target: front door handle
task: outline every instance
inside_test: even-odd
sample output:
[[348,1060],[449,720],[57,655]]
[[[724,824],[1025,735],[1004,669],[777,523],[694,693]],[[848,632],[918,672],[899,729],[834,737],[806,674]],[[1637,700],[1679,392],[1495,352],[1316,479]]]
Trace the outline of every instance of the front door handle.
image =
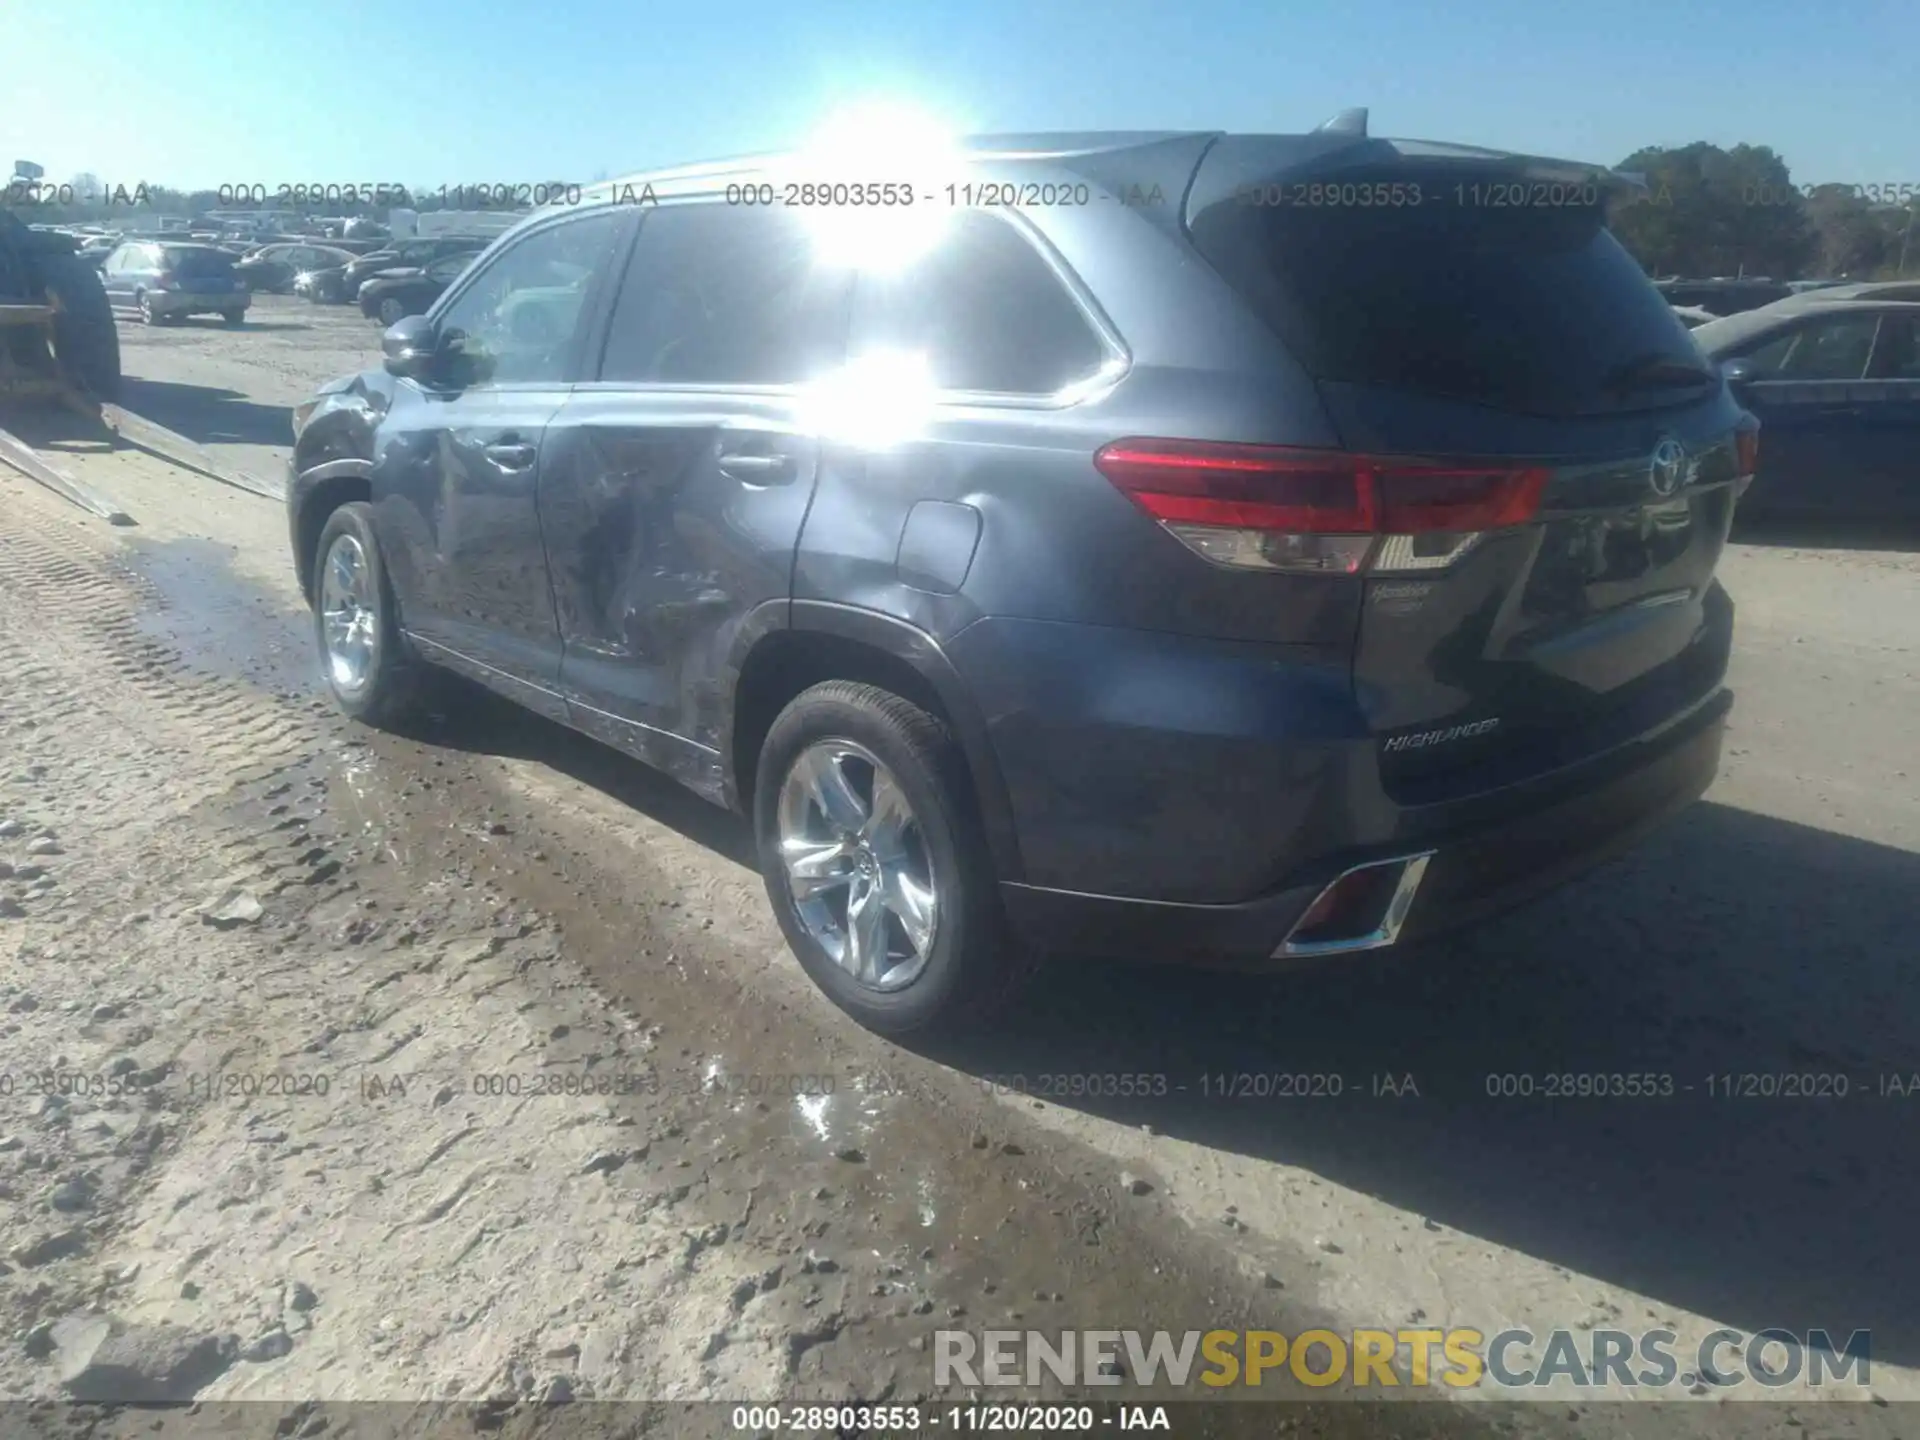
[[718,455],[717,464],[722,474],[745,483],[764,485],[784,483],[793,479],[796,469],[791,455],[723,451]]
[[485,454],[504,470],[523,470],[532,467],[536,457],[536,448],[533,444],[524,442],[500,442],[486,446]]

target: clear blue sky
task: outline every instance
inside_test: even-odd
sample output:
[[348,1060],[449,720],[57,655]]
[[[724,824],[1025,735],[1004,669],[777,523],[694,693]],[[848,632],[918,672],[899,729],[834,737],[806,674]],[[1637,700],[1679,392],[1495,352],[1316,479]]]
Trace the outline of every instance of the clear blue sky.
[[57,180],[87,170],[114,184],[438,183],[576,179],[795,144],[838,104],[870,98],[913,102],[967,130],[1094,128],[1304,129],[1349,104],[1371,107],[1374,133],[1460,141],[1612,163],[1644,144],[1767,143],[1784,155],[1796,181],[1920,182],[1920,4],[1913,0],[1595,0],[1567,5],[1548,0],[967,0],[733,0],[292,0],[5,0],[1,40],[19,82],[0,98],[0,161],[35,159]]

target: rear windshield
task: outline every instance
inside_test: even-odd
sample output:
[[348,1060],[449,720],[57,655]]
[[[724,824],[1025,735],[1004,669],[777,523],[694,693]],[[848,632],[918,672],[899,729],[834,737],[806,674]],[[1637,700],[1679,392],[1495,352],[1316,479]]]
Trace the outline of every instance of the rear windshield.
[[1698,397],[1620,380],[1660,369],[1662,360],[1684,368],[1701,364],[1688,332],[1634,261],[1607,230],[1601,204],[1506,202],[1530,188],[1499,176],[1397,169],[1390,172],[1344,171],[1325,187],[1263,186],[1212,204],[1192,217],[1191,234],[1198,249],[1279,333],[1297,359],[1318,378],[1400,388],[1521,412],[1554,415],[1643,407]]
[[231,274],[234,257],[222,251],[200,247],[166,246],[163,251],[166,267],[179,276],[204,278]]

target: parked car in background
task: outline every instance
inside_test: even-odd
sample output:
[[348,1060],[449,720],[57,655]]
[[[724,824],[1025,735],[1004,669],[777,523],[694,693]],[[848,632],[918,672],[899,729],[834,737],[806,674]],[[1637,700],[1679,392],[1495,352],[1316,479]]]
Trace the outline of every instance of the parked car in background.
[[468,238],[399,241],[368,251],[342,266],[337,276],[324,271],[318,272],[303,293],[317,303],[350,303],[357,300],[360,287],[365,281],[386,270],[419,268],[447,255],[469,253],[483,248],[486,242]]
[[248,253],[236,267],[236,271],[252,290],[279,293],[290,293],[296,277],[303,272],[344,266],[357,257],[348,252],[311,243],[277,243],[260,247]]
[[[297,409],[288,512],[294,563],[332,694],[353,716],[401,722],[442,666],[618,746],[750,817],[769,900],[800,965],[849,1014],[886,1032],[952,1024],[1005,1001],[1030,955],[1053,950],[1274,964],[1427,937],[1517,903],[1623,849],[1710,784],[1721,748],[1734,606],[1714,575],[1753,446],[1753,424],[1606,224],[1609,171],[1484,150],[1370,137],[1354,111],[1312,135],[996,135],[964,160],[977,184],[1185,196],[1182,206],[865,211],[850,220],[723,203],[728,187],[781,175],[789,161],[662,174],[672,205],[563,207],[525,220],[420,315],[385,332],[385,367],[342,378]],[[1512,185],[1587,175],[1597,198],[1586,207],[1258,207],[1245,197],[1318,182],[1371,194],[1415,186]]]
[[374,276],[361,285],[358,300],[363,315],[389,326],[408,316],[425,313],[439,295],[455,281],[481,252],[477,249],[443,256],[422,267],[389,271]]
[[1742,506],[1743,515],[1876,520],[1920,520],[1920,302],[1852,297],[1826,288],[1713,322],[1692,332],[1701,349],[1720,366],[1736,397],[1762,421],[1764,438],[1757,476]]
[[117,312],[137,314],[147,325],[160,324],[195,314],[219,314],[230,326],[242,324],[252,296],[235,271],[236,257],[216,247],[200,244],[151,241],[128,241],[116,248],[102,266],[103,283],[111,306]]
[[339,303],[344,292],[343,277],[345,264],[298,273],[295,277],[291,289],[291,293],[314,304]]
[[1743,312],[1789,297],[1793,293],[1785,283],[1758,279],[1716,279],[1712,280],[1674,280],[1658,282],[1657,287],[1671,305],[1702,308],[1719,318]]
[[81,258],[97,269],[102,267],[108,258],[123,242],[116,236],[93,236],[85,239],[80,243],[76,252]]

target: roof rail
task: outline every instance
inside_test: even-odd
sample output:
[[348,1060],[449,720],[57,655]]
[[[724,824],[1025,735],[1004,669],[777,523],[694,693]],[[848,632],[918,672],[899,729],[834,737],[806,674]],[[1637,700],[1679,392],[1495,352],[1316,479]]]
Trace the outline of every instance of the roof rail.
[[1342,110],[1316,127],[1315,133],[1329,133],[1349,135],[1365,138],[1368,133],[1368,110],[1364,107],[1355,107]]

